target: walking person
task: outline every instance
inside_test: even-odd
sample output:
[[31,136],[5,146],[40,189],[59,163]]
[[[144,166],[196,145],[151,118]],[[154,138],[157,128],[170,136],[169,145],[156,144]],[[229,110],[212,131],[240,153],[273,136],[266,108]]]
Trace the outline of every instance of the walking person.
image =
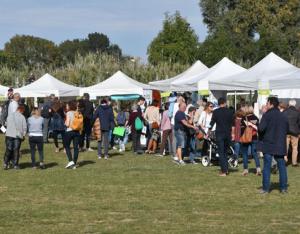
[[[53,112],[52,115],[50,123],[50,128],[52,129],[53,133],[53,137],[55,148],[55,152],[58,153],[59,153],[60,150],[58,142],[58,136],[60,135],[62,140],[63,138],[64,140],[65,130],[66,132],[65,120],[64,122],[65,117],[63,105],[58,99],[56,100],[55,100],[51,108]],[[62,141],[63,147],[65,150],[64,141]]]
[[242,119],[244,115],[244,107],[242,107],[238,110],[237,110],[234,116],[234,126],[232,132],[232,139],[234,146],[234,150],[235,160],[238,160],[239,158],[241,145],[240,141],[241,133],[241,129]]
[[19,105],[17,108],[16,112],[9,114],[7,118],[7,125],[5,141],[6,145],[6,149],[4,157],[4,169],[7,170],[9,166],[9,162],[12,161],[14,169],[19,169],[19,164],[20,150],[21,144],[25,137],[27,129],[27,124],[24,116],[23,115],[23,111],[24,113],[25,109],[23,105]]
[[52,114],[52,110],[51,107],[55,99],[55,95],[53,94],[52,93],[49,97],[49,100],[45,102],[42,108],[41,115],[44,119],[43,135],[43,139],[44,143],[48,143],[48,139],[49,125]]
[[109,134],[112,129],[114,125],[114,115],[111,106],[108,105],[108,101],[104,98],[101,102],[100,106],[97,108],[95,114],[94,112],[93,122],[95,122],[97,118],[99,118],[100,124],[101,138],[98,142],[98,157],[100,160],[103,155],[102,154],[102,144],[104,148],[104,158],[107,159],[109,158],[108,152],[109,148]]
[[[71,168],[75,169],[78,167],[76,166],[79,154],[79,149],[80,131],[82,130],[83,126],[83,117],[81,113],[77,111],[77,102],[75,101],[70,101],[67,105],[67,112],[66,117],[65,124],[67,128],[65,133],[64,136],[64,144],[68,160],[68,163],[65,168]],[[72,156],[71,148],[70,146],[73,141],[73,154]]]
[[155,144],[156,140],[154,139],[153,141],[152,136],[153,132],[155,132],[156,133],[159,127],[160,121],[160,117],[158,105],[160,103],[156,100],[153,100],[153,101],[150,106],[148,106],[144,114],[144,118],[146,121],[148,126],[148,130],[147,139],[148,139],[147,146],[147,151],[145,152],[150,152],[148,151],[154,152],[156,149],[156,147],[152,144],[157,145]]
[[284,194],[287,193],[287,172],[284,157],[286,154],[287,147],[286,146],[286,138],[288,131],[288,119],[284,114],[279,111],[278,107],[279,103],[278,98],[274,97],[269,97],[267,103],[267,112],[263,115],[260,123],[258,128],[260,141],[258,149],[263,152],[264,158],[264,162],[262,184],[262,190],[260,190],[260,194],[265,194],[270,192],[270,177],[272,160],[273,156],[276,161],[279,172],[279,182],[280,192]]
[[255,162],[256,168],[256,175],[261,176],[260,160],[257,151],[258,131],[259,120],[258,117],[254,115],[254,110],[252,106],[251,105],[247,105],[243,108],[244,112],[244,116],[242,117],[241,124],[241,136],[243,135],[246,130],[247,127],[251,129],[252,131],[252,138],[250,142],[245,143],[241,143],[241,149],[243,157],[243,168],[244,170],[242,174],[244,176],[248,175],[248,150],[250,146],[251,148],[251,154]]
[[300,130],[300,113],[296,108],[296,100],[293,99],[289,101],[289,107],[283,112],[286,116],[288,120],[289,126],[289,128],[287,138],[287,151],[286,160],[288,155],[289,150],[289,146],[291,145],[292,151],[292,166],[294,167],[298,167],[298,145]]
[[[196,130],[193,128],[187,128],[186,130],[187,140],[186,151],[185,149],[186,155],[190,156],[189,157],[190,163],[193,164],[199,164],[195,161],[196,153],[197,155],[196,148]],[[197,126],[194,123],[194,117],[196,110],[197,109],[193,106],[190,106],[187,113],[186,118],[188,123],[193,126]]]
[[218,149],[219,158],[221,171],[220,172],[219,176],[225,176],[229,173],[228,172],[227,150],[230,145],[231,139],[231,135],[233,123],[234,118],[233,111],[228,108],[227,107],[225,98],[219,98],[218,101],[219,108],[215,110],[214,110],[211,121],[209,130],[210,129],[211,131],[213,127],[216,123],[216,141]]
[[41,116],[40,110],[38,108],[34,108],[32,112],[32,116],[28,118],[28,124],[29,142],[31,154],[32,168],[34,169],[38,168],[36,166],[35,154],[36,150],[36,146],[39,154],[39,166],[41,169],[45,169],[44,161],[43,140],[43,119]]
[[[160,150],[159,154],[156,156],[161,156],[162,158],[165,154],[165,149],[167,141],[169,140],[169,145],[170,147],[172,144],[173,139],[172,134],[172,130],[171,121],[169,117],[169,107],[170,103],[169,102],[165,103],[163,114],[162,112],[161,124],[160,128],[162,132],[162,139],[161,143]],[[169,148],[169,153],[173,152],[172,151],[169,146]]]

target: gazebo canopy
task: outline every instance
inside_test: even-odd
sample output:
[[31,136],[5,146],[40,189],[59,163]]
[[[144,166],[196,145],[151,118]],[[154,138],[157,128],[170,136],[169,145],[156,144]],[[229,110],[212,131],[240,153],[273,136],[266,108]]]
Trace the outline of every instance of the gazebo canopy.
[[182,73],[174,77],[169,79],[151,82],[148,84],[152,87],[151,88],[163,91],[189,91],[189,89],[190,87],[182,85],[183,86],[177,87],[172,87],[172,82],[178,81],[179,82],[187,80],[196,75],[202,74],[204,72],[208,70],[207,66],[202,63],[202,62],[198,60],[192,66]]
[[83,93],[88,93],[93,96],[101,96],[122,95],[130,95],[135,94],[142,95],[144,94],[144,90],[150,89],[150,86],[139,82],[127,76],[127,75],[120,71],[119,71],[104,81],[95,85],[88,87],[83,88],[80,90],[80,94],[83,95]]
[[50,75],[50,74],[47,73],[40,78],[32,83],[28,85],[15,90],[15,92],[19,92],[21,95],[21,97],[46,97],[50,95],[50,94],[54,94],[59,97],[75,96],[79,96],[79,88],[75,86],[67,84],[57,79]]

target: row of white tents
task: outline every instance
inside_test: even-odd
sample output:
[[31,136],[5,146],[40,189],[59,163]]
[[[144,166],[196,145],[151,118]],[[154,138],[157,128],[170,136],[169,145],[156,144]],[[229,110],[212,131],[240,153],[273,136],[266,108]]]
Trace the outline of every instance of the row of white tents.
[[[57,96],[63,97],[68,96],[80,96],[84,93],[88,93],[93,96],[130,95],[134,94],[143,95],[145,90],[176,91],[200,91],[201,94],[210,94],[215,91],[249,91],[253,90],[266,91],[283,98],[300,98],[300,69],[282,59],[273,53],[271,53],[248,70],[236,64],[227,58],[224,58],[211,68],[206,67],[202,62],[198,61],[184,72],[172,78],[160,81],[150,82],[149,85],[138,82],[119,71],[104,81],[92,86],[83,88],[70,85],[58,80],[49,74],[46,74],[34,82],[15,91],[20,93],[22,97],[46,97],[53,93]],[[0,94],[5,95],[8,88],[0,85]]]

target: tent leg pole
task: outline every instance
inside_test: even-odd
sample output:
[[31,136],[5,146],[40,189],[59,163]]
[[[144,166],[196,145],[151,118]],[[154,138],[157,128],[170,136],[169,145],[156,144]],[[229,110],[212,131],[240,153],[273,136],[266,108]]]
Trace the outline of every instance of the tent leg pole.
[[235,112],[237,109],[237,101],[236,90],[234,96],[235,101],[234,99],[235,105]]

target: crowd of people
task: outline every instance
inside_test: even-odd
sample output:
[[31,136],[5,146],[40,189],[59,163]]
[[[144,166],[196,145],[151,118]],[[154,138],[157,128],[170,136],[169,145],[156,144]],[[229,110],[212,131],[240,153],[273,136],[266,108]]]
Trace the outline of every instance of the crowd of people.
[[[128,141],[132,140],[131,149],[135,155],[152,154],[159,157],[163,157],[168,154],[172,156],[172,161],[180,165],[184,165],[188,162],[192,164],[197,164],[199,159],[209,153],[209,139],[214,138],[216,143],[220,168],[220,176],[224,177],[229,174],[227,153],[230,146],[234,148],[235,161],[241,156],[243,168],[242,176],[247,176],[249,172],[248,163],[249,155],[253,156],[257,176],[263,176],[262,194],[268,193],[270,189],[270,177],[272,165],[277,165],[279,172],[280,191],[285,194],[287,190],[287,174],[286,167],[289,149],[291,144],[292,166],[298,168],[298,142],[300,131],[300,113],[296,108],[296,100],[290,100],[288,106],[280,103],[276,97],[269,97],[261,119],[256,116],[252,105],[242,102],[236,111],[227,107],[225,98],[219,98],[217,106],[205,99],[200,100],[197,105],[193,105],[183,96],[174,92],[162,106],[159,101],[155,100],[148,106],[142,96],[136,101],[126,106],[118,106],[108,98],[103,98],[96,108],[89,98],[89,94],[85,93],[81,99],[64,103],[54,95],[50,95],[49,100],[39,108],[32,108],[30,116],[25,114],[27,107],[21,101],[20,94],[14,92],[10,89],[8,93],[8,99],[2,109],[1,120],[2,126],[6,128],[4,164],[4,169],[14,168],[19,170],[20,147],[28,133],[32,167],[45,169],[43,144],[49,143],[48,138],[52,136],[54,144],[54,152],[64,151],[67,157],[67,168],[77,169],[79,152],[88,151],[93,152],[90,142],[94,138],[97,142],[97,158],[109,159],[110,149],[117,150],[116,145],[119,145],[119,153],[125,152]],[[263,154],[264,167],[261,171],[260,158]],[[39,155],[39,164],[36,163],[36,148]],[[59,146],[59,135],[62,140],[62,147]]]

